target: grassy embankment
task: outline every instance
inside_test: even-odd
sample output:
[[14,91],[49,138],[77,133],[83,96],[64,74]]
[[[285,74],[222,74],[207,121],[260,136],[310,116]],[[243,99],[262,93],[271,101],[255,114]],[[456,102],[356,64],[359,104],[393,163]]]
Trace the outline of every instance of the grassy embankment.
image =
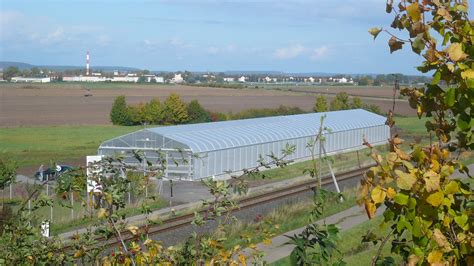
[[[381,236],[385,235],[390,231],[388,227],[379,227],[383,218],[379,217],[373,220],[369,220],[350,229],[344,231],[340,233],[341,238],[338,242],[338,248],[342,254],[347,265],[352,266],[361,266],[370,265],[373,256],[375,256],[380,244],[376,246],[368,243],[361,243],[362,236],[366,234],[369,230]],[[291,265],[290,257],[286,257],[271,264],[273,266]],[[382,250],[381,256],[390,256],[390,242],[389,240]],[[396,256],[394,257],[397,263],[401,263],[401,258]]]

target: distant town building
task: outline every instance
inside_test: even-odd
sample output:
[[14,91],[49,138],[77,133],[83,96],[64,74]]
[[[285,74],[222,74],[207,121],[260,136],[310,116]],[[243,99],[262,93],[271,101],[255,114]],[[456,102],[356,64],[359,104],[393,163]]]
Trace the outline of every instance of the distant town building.
[[242,77],[238,78],[238,81],[242,83],[245,83],[247,79],[245,76],[240,76]]
[[235,78],[231,77],[224,77],[223,80],[225,82],[234,82],[235,80]]
[[344,77],[340,78],[334,78],[330,77],[328,80],[328,82],[339,83],[346,83],[350,84],[354,83],[353,79],[352,78],[348,78],[350,79]]
[[49,77],[12,77],[11,80],[11,82],[16,82],[33,83],[47,83],[51,82],[51,78]]
[[170,83],[183,83],[184,81],[183,76],[182,78],[182,74],[174,74],[174,76],[170,81]]

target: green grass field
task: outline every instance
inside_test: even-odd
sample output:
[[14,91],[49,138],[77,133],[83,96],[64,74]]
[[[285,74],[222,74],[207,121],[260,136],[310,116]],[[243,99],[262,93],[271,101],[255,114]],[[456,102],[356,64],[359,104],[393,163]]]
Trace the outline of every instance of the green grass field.
[[7,128],[0,128],[0,158],[8,158],[17,161],[19,167],[36,166],[43,164],[48,165],[52,161],[60,163],[82,159],[87,155],[92,155],[96,154],[98,146],[104,141],[117,136],[138,130],[142,127],[108,126],[51,126],[49,127],[29,127]]
[[[9,158],[18,162],[19,167],[36,167],[42,164],[48,165],[52,161],[57,163],[76,161],[84,158],[84,156],[96,154],[97,149],[101,142],[111,138],[115,137],[141,129],[143,127],[137,126],[132,127],[116,126],[94,126],[87,125],[83,126],[61,126],[39,127],[0,128],[0,158]],[[423,136],[428,136],[424,127],[424,121],[414,117],[396,117],[396,124],[403,129],[402,138],[405,134],[411,138],[416,135]],[[301,169],[294,169],[290,171],[298,171]],[[270,171],[269,175],[274,175]]]

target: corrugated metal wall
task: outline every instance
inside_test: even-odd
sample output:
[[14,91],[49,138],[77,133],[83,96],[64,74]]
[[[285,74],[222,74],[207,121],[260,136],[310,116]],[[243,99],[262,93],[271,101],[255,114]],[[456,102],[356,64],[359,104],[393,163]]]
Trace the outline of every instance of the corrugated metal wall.
[[[199,179],[211,176],[215,176],[224,175],[226,171],[235,172],[254,167],[258,165],[259,154],[263,156],[268,163],[270,159],[266,156],[272,152],[278,157],[282,156],[281,150],[288,144],[296,146],[296,152],[287,158],[294,160],[307,158],[312,155],[310,149],[305,146],[315,137],[304,137],[268,143],[214,151],[199,154],[195,154],[200,158],[194,159],[194,172],[193,179]],[[356,129],[325,134],[325,149],[328,154],[340,153],[365,148],[362,144],[364,138],[374,145],[385,144],[389,137],[389,128],[383,124],[379,126]],[[315,147],[316,154],[318,154],[319,148],[319,143]]]

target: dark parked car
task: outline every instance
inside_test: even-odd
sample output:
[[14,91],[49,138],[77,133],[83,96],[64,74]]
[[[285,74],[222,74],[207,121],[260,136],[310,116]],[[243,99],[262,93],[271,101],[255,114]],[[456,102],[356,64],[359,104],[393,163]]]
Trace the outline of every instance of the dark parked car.
[[56,165],[56,167],[54,168],[47,168],[46,170],[42,170],[40,166],[40,170],[35,173],[35,178],[36,178],[41,181],[52,180],[54,180],[59,176],[64,173],[73,169],[71,166],[65,165]]

